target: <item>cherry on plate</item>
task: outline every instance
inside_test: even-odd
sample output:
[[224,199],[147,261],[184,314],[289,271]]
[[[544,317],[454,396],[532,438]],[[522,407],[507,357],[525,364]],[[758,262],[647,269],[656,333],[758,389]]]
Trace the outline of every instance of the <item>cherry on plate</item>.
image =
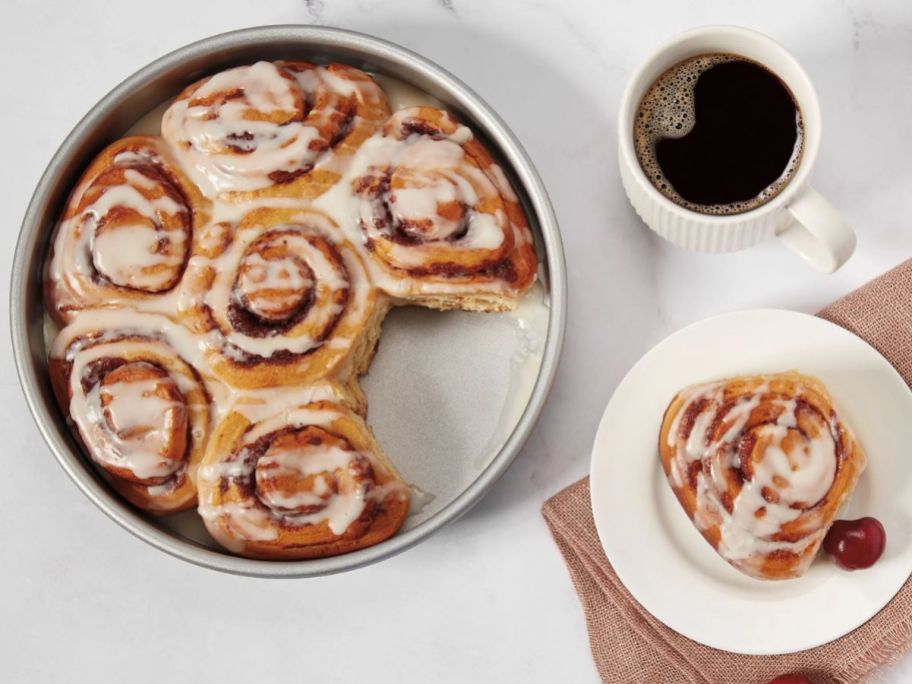
[[792,674],[781,675],[769,681],[768,684],[814,684],[810,679],[800,674],[791,673]]
[[855,520],[839,520],[833,523],[824,540],[823,549],[840,567],[849,570],[869,568],[880,558],[885,548],[886,534],[883,525],[873,517],[865,517]]

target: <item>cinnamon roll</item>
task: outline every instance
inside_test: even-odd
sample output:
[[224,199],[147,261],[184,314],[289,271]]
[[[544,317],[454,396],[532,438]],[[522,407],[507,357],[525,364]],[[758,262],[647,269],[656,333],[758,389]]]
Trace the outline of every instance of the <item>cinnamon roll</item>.
[[742,377],[686,388],[673,399],[665,414],[659,437],[659,452],[666,477],[683,508],[704,537],[726,561],[745,574],[761,579],[785,579],[801,576],[810,565],[841,506],[851,494],[867,460],[851,431],[841,418],[821,380],[794,372]]
[[186,171],[207,196],[239,200],[260,196],[314,198],[338,181],[351,154],[388,118],[390,108],[384,93],[371,77],[356,68],[341,64],[319,66],[304,62],[260,62],[219,72],[186,88],[163,116],[162,133]]
[[341,380],[366,370],[372,356],[387,307],[369,281],[357,251],[343,238],[337,226],[327,217],[311,210],[271,209],[250,212],[236,225],[222,223],[210,225],[197,244],[179,296],[180,313],[194,331],[202,334],[209,366],[218,377],[234,387],[249,388],[308,383],[321,379],[337,377]]
[[353,165],[349,183],[320,204],[336,212],[353,196],[355,212],[348,224],[355,225],[372,261],[372,274],[379,287],[399,300],[441,309],[502,310],[514,308],[519,297],[531,287],[536,275],[537,264],[532,237],[523,209],[500,167],[473,133],[445,111],[423,106],[396,111],[378,135],[364,143]]
[[362,419],[338,403],[323,400],[278,412],[270,417],[246,416],[241,410],[230,413],[217,428],[199,472],[200,502],[199,511],[211,535],[228,550],[249,557],[271,559],[299,559],[337,555],[375,544],[395,534],[407,515],[409,502],[406,489],[380,450]]
[[177,349],[181,348],[191,357],[195,343],[188,333],[161,316],[134,314],[126,318],[121,310],[95,310],[63,329],[53,344],[49,361],[52,383],[61,406],[75,426],[87,452],[115,490],[138,508],[157,513],[172,513],[192,507],[196,501],[196,473],[210,433],[210,398],[201,376]]
[[131,137],[117,141],[105,149],[89,166],[70,198],[55,236],[48,270],[46,299],[51,310],[59,320],[71,320],[75,312],[87,307],[110,306],[160,299],[175,288],[182,276],[190,251],[194,227],[206,221],[208,204],[196,189],[176,168],[158,140],[150,137]]

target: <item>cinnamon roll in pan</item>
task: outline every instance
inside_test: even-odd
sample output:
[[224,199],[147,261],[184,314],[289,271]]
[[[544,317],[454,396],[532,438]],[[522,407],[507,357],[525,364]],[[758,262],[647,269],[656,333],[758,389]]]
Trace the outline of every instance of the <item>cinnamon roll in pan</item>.
[[246,556],[269,559],[321,557],[340,554],[380,542],[395,533],[403,523],[409,507],[408,492],[360,416],[332,401],[320,401],[286,409],[259,419],[239,409],[231,412],[221,423],[210,444],[200,470],[200,514],[212,536],[227,549]]
[[49,361],[51,381],[62,410],[70,417],[89,454],[112,487],[135,506],[159,514],[179,512],[196,505],[196,476],[212,427],[212,400],[188,350],[193,350],[193,341],[188,333],[162,316],[135,313],[113,309],[86,310],[56,337]]
[[508,178],[472,129],[450,112],[425,105],[392,111],[384,90],[367,74],[349,65],[280,60],[237,66],[206,76],[180,93],[161,117],[162,135],[129,136],[108,146],[86,169],[61,217],[46,270],[46,305],[51,315],[67,324],[52,345],[49,362],[55,392],[90,460],[114,489],[133,505],[154,514],[178,513],[194,505],[214,540],[232,553],[259,559],[310,559],[354,552],[388,539],[402,527],[410,507],[408,490],[364,421],[368,406],[357,378],[368,371],[380,337],[382,320],[393,305],[494,312],[515,309],[536,280],[538,263],[528,219]]
[[384,123],[391,111],[385,94],[369,75],[353,67],[337,63],[321,66],[306,62],[262,61],[218,72],[184,89],[162,119],[162,135],[183,160],[187,173],[207,196],[239,201],[260,197],[279,196],[310,199],[320,194],[337,182],[353,152]]
[[180,170],[160,139],[148,136],[131,136],[109,145],[89,166],[71,194],[58,228],[47,264],[45,301],[50,312],[58,321],[70,321],[80,309],[160,301],[180,283],[190,254],[194,233],[208,222],[210,204]]
[[483,311],[511,310],[535,279],[538,264],[530,230],[522,207],[501,168],[471,131],[446,111],[425,106],[401,109],[388,120],[379,134],[372,137],[356,152],[348,173],[336,187],[316,203],[339,217],[340,223],[352,232],[351,238],[364,243],[369,256],[371,273],[380,288],[401,303],[415,303],[440,309],[465,309]]
[[217,223],[206,226],[198,240],[179,293],[178,312],[192,330],[200,334],[213,372],[230,385],[243,388],[303,384],[330,377],[344,379],[366,372],[380,333],[380,324],[390,304],[370,283],[361,255],[329,217],[304,207],[299,209],[256,209],[236,223]]

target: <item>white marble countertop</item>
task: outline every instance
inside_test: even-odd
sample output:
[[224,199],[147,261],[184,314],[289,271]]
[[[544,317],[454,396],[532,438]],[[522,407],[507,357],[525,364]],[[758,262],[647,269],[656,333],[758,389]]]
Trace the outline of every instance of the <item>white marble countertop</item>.
[[[912,103],[912,6],[906,0],[775,2],[622,2],[522,0],[285,0],[212,3],[6,0],[0,35],[5,91],[0,116],[4,143],[1,263],[8,274],[18,227],[33,187],[54,151],[81,114],[122,78],[165,52],[199,38],[234,28],[271,23],[322,23],[370,32],[417,50],[461,77],[493,105],[522,140],[549,188],[562,228],[570,274],[570,319],[562,367],[540,425],[507,474],[472,512],[424,544],[387,562],[349,574],[306,581],[263,581],[218,574],[169,558],[127,534],[95,509],[55,464],[24,406],[4,331],[0,389],[6,410],[0,414],[0,432],[7,441],[0,490],[4,511],[0,641],[5,681],[118,681],[127,674],[132,682],[203,681],[255,672],[261,681],[596,681],[580,607],[563,563],[538,512],[544,499],[587,473],[590,445],[599,416],[616,383],[641,354],[675,328],[712,314],[738,308],[769,306],[811,311],[912,255],[912,145],[908,130]],[[814,185],[841,208],[860,234],[857,254],[836,276],[819,276],[776,243],[725,258],[686,253],[660,241],[641,225],[623,195],[615,163],[615,114],[625,79],[656,43],[681,30],[706,23],[737,23],[772,34],[801,60],[818,87],[825,125]],[[912,681],[912,656],[888,673],[890,681]]]

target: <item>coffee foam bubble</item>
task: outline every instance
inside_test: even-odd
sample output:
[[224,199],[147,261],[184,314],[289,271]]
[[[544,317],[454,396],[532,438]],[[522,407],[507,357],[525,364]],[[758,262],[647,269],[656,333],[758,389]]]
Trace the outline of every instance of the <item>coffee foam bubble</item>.
[[656,158],[656,144],[662,139],[685,137],[695,126],[694,90],[700,76],[709,69],[723,63],[735,61],[753,61],[734,54],[714,53],[698,55],[676,64],[661,75],[648,89],[638,105],[633,131],[635,151],[642,170],[657,189],[676,204],[699,213],[715,215],[730,215],[749,211],[762,205],[777,195],[789,182],[800,161],[803,144],[803,125],[798,112],[798,137],[793,154],[781,176],[754,198],[743,202],[707,205],[693,203],[680,196],[665,176]]

